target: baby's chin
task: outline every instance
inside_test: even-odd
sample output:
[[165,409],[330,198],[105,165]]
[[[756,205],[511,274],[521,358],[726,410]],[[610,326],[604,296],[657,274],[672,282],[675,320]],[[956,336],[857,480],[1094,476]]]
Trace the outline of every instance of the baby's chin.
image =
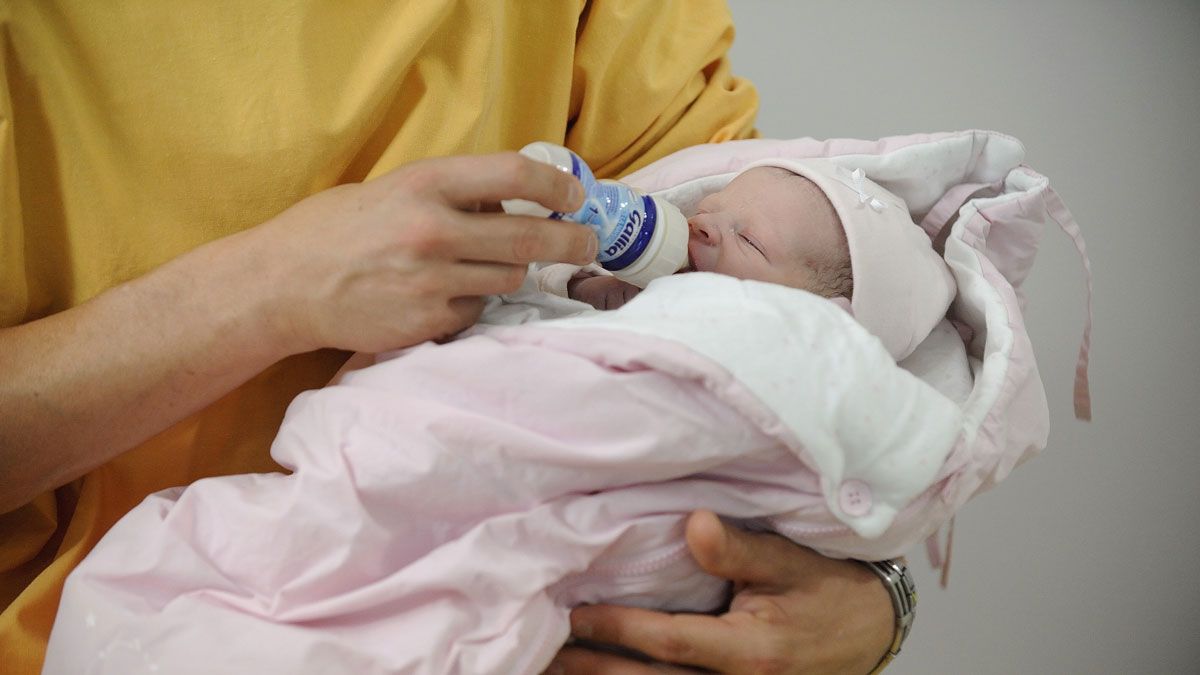
[[698,271],[697,269],[695,260],[689,249],[687,257],[686,264],[679,270],[675,273],[682,273]]

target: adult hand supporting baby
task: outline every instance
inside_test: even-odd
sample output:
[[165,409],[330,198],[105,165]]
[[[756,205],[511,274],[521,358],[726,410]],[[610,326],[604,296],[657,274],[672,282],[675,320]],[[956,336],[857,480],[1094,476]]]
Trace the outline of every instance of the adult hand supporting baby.
[[573,675],[633,675],[669,672],[693,672],[696,667],[720,673],[785,673],[863,675],[875,668],[893,638],[894,618],[891,602],[877,576],[855,561],[830,559],[773,534],[745,532],[724,523],[710,512],[696,511],[687,522],[687,544],[700,566],[712,574],[733,581],[735,594],[729,609],[721,615],[669,614],[627,607],[601,605],[578,607],[571,614],[572,632],[578,638],[630,648],[659,661],[650,665],[610,654],[574,647],[562,649],[547,673]]
[[207,405],[283,357],[321,348],[370,351],[398,348],[449,335],[473,323],[482,309],[482,295],[513,291],[522,283],[529,261],[591,262],[598,247],[593,232],[583,225],[493,212],[500,199],[524,198],[557,210],[575,210],[584,198],[576,178],[512,152],[493,155],[438,158],[410,164],[367,182],[340,186],[308,197],[265,223],[192,250],[141,277],[115,287],[74,308],[0,331],[0,490],[0,514],[17,507],[42,492],[72,480]]

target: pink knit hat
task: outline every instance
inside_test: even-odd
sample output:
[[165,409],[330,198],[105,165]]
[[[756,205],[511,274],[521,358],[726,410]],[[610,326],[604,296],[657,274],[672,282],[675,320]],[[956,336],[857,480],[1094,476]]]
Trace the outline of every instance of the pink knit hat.
[[896,360],[904,359],[924,340],[944,316],[956,294],[956,285],[945,262],[933,249],[930,237],[915,224],[903,199],[865,177],[861,169],[850,170],[828,160],[814,158],[801,160],[783,159],[760,160],[747,166],[742,171],[759,166],[781,167],[810,180],[824,192],[836,210],[846,234],[851,260],[854,288],[850,307],[856,320],[880,340]]

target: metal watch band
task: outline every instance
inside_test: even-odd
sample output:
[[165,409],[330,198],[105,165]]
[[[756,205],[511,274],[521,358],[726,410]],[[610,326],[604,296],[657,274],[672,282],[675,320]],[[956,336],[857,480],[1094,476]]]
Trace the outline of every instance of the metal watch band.
[[869,675],[880,673],[900,652],[901,648],[911,629],[915,615],[917,596],[916,586],[905,565],[897,560],[885,560],[883,561],[860,561],[880,578],[891,599],[895,615],[895,630],[893,640],[880,662],[874,667]]

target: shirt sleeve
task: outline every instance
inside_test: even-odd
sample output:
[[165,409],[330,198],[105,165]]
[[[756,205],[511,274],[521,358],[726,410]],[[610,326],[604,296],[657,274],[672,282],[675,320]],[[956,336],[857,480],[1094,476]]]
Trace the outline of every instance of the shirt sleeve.
[[622,0],[600,3],[588,2],[579,21],[566,144],[584,158],[599,177],[619,176],[639,168],[670,153],[697,144],[753,137],[759,96],[751,83],[732,74],[727,54],[735,33],[731,16],[723,0]]

